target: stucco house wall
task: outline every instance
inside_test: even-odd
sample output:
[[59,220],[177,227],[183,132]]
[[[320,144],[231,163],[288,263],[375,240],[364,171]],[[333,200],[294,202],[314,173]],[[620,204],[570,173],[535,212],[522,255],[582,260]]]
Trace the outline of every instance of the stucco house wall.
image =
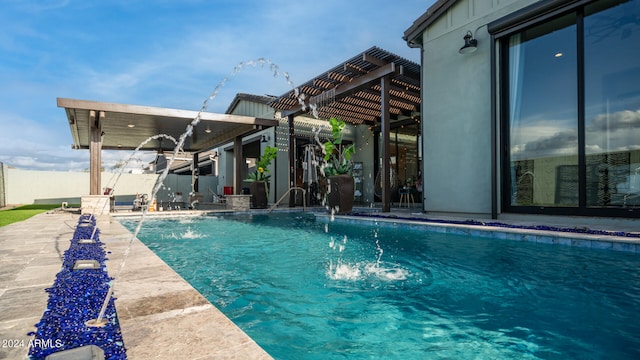
[[[535,2],[534,0],[466,0],[457,2],[422,32],[422,125],[423,129],[425,212],[491,214],[491,161],[492,151],[491,132],[491,53],[490,38],[486,24]],[[477,51],[466,55],[458,52],[464,43],[463,36],[470,30],[478,42]]]

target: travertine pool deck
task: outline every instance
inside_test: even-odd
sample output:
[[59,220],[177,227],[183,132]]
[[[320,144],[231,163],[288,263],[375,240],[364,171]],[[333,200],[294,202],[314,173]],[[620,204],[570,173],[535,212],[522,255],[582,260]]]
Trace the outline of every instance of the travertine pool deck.
[[[133,239],[132,245],[114,289],[116,308],[128,359],[272,359],[269,355],[250,338],[137,239]],[[64,251],[68,249],[79,215],[63,214],[41,214],[27,220],[0,228],[0,340],[8,347],[0,347],[0,359],[25,359],[28,353],[29,332],[37,330],[34,325],[40,320],[46,307],[48,296],[44,289],[52,285],[61,267]],[[105,245],[108,272],[112,277],[118,273],[126,249],[132,239],[131,233],[109,216],[98,217],[97,225],[100,230],[100,239]]]
[[[128,359],[272,359],[267,353],[187,283],[116,220],[106,215],[98,218],[97,226],[100,230],[100,238],[107,252],[107,267],[111,276],[118,276],[115,285],[116,306]],[[46,213],[18,223],[0,227],[0,340],[4,346],[0,347],[0,359],[24,359],[28,352],[29,332],[36,330],[34,325],[40,320],[46,307],[48,296],[44,289],[51,286],[61,267],[64,251],[68,249],[79,215],[70,213]],[[500,238],[516,237],[522,240],[574,246],[602,247],[602,243],[611,244],[607,249],[640,252],[640,238],[558,233],[518,229],[504,229],[480,226],[429,224],[431,230],[476,235],[487,232],[492,236]],[[597,225],[590,224],[591,229],[632,232],[640,232],[640,220],[623,219],[605,221]],[[394,217],[434,218],[433,215],[422,214],[413,209],[393,210],[385,221],[408,223]],[[553,219],[537,218],[512,218],[498,221],[514,224],[548,224]],[[564,227],[582,227],[588,218],[562,218],[557,225]],[[122,259],[130,241],[132,246],[120,273]],[[179,215],[175,213],[152,214],[156,216]],[[462,220],[438,216],[440,220]],[[410,221],[413,225],[424,226],[418,222]],[[586,242],[574,243],[572,238]],[[344,221],[351,221],[349,217],[342,217]],[[130,212],[129,216],[140,216]]]

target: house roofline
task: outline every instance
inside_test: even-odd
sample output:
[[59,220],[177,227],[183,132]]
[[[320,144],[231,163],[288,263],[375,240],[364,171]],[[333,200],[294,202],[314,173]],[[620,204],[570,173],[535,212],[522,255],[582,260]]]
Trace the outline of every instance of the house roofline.
[[444,14],[450,8],[458,1],[456,0],[437,0],[432,6],[428,8],[426,12],[417,19],[414,22],[404,33],[403,39],[407,42],[408,46],[412,47],[416,47],[422,44],[422,34],[426,28],[427,28]]
[[258,103],[268,105],[277,97],[269,95],[259,95],[244,93],[237,93],[231,103],[228,107],[225,113],[230,115],[242,100],[246,101]]

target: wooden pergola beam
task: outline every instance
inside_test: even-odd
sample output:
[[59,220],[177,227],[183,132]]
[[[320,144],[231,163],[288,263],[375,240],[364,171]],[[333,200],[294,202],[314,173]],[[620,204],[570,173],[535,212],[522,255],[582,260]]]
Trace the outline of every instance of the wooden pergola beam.
[[389,159],[391,158],[390,143],[390,124],[391,122],[389,109],[390,107],[390,97],[389,93],[390,87],[390,76],[385,76],[380,79],[381,89],[381,111],[382,115],[381,120],[382,150],[382,162],[381,183],[382,197],[381,212],[391,212],[391,197],[390,174],[390,166]]
[[237,194],[242,194],[242,185],[243,181],[242,176],[242,172],[244,167],[243,160],[243,153],[242,138],[241,136],[237,136],[234,141],[234,194],[239,195]]
[[[394,63],[389,63],[365,75],[358,77],[347,83],[341,84],[335,87],[334,99],[337,101],[350,95],[358,91],[368,88],[372,82],[378,82],[383,76],[394,74],[398,75],[402,74],[403,70],[402,66],[398,66]],[[300,107],[293,110],[286,110],[282,111],[282,117],[286,117],[290,115],[298,116],[307,111]]]
[[90,146],[90,195],[101,195],[101,172],[102,164],[101,160],[102,140],[102,124],[104,123],[105,111],[99,111],[96,118],[96,111],[91,110],[89,114],[90,126],[89,132]]
[[402,66],[397,67],[395,63],[389,63],[363,76],[361,76],[348,83],[336,86],[335,95],[336,100],[341,99],[351,94],[369,87],[372,82],[377,81],[387,75],[394,74],[402,74]]
[[363,53],[362,56],[363,61],[376,65],[381,67],[386,65],[388,63],[383,60],[366,53]]

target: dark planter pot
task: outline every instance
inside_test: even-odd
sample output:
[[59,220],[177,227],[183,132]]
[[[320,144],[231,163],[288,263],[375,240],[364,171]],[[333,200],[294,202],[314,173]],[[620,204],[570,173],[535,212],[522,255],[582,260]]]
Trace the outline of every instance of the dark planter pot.
[[349,213],[352,211],[354,199],[354,179],[351,175],[343,175],[331,176],[327,178],[327,196],[328,206],[337,214],[342,214]]
[[263,209],[267,207],[267,201],[266,186],[265,182],[261,181],[254,181],[256,182],[251,182],[249,187],[252,198],[252,202],[253,206],[251,207],[256,208]]

